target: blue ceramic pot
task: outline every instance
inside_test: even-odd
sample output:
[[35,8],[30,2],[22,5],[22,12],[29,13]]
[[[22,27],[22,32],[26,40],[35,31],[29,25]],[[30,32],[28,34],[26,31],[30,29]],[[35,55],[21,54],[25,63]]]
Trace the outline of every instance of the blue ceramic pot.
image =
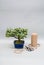
[[14,43],[14,47],[18,49],[22,49],[24,46],[24,41],[20,41],[22,42],[20,43],[15,42],[18,40],[15,40]]

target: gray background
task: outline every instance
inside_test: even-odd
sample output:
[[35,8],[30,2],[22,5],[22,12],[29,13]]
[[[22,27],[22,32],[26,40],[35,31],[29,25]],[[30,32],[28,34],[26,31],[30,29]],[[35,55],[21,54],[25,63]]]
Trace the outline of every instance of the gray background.
[[37,32],[39,36],[43,38],[44,36],[44,0],[0,0],[0,38],[3,38],[5,36],[5,32],[8,27],[22,27],[30,29],[29,30],[28,34],[29,34],[29,36],[28,36],[29,38],[31,33],[36,32]]

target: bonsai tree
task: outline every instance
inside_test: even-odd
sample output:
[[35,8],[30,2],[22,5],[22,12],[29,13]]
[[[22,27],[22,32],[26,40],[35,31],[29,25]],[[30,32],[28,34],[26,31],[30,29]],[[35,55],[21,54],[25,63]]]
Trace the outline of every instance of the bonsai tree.
[[13,37],[17,39],[17,41],[15,42],[19,43],[23,40],[22,39],[26,38],[27,34],[27,29],[21,28],[15,28],[13,29],[7,29],[6,32],[6,37]]

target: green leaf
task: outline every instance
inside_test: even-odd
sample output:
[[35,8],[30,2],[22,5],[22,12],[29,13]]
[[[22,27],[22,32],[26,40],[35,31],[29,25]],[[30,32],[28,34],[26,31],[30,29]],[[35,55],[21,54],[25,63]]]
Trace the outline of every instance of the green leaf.
[[27,35],[27,29],[21,28],[15,28],[13,29],[7,29],[6,32],[6,37],[14,37],[21,40],[22,39],[24,39]]

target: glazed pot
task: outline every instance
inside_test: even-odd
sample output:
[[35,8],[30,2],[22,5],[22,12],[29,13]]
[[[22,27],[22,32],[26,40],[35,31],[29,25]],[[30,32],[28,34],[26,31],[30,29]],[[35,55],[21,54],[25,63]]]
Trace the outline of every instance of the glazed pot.
[[18,49],[22,49],[24,46],[24,41],[23,40],[19,43],[18,44],[16,39],[14,42],[14,47]]

